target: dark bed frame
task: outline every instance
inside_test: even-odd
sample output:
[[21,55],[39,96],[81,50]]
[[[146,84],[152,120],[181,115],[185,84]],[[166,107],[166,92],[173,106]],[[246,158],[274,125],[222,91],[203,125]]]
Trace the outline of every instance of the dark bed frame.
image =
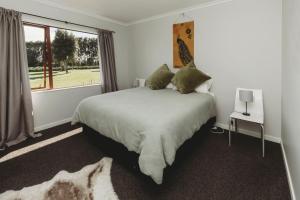
[[[141,173],[139,169],[138,160],[139,154],[132,151],[128,151],[126,147],[122,144],[115,141],[101,134],[84,124],[81,124],[83,128],[83,133],[87,135],[92,144],[95,145],[103,152],[105,156],[111,157],[115,160],[113,161],[121,164],[125,167],[132,171],[140,173],[145,179],[149,179],[149,177]],[[212,117],[214,118],[209,119],[207,123],[202,126],[193,136],[193,137],[184,142],[184,144],[178,149],[176,153],[175,161],[171,166],[167,166],[164,170],[164,180],[167,175],[168,177],[168,173],[173,167],[177,167],[183,163],[185,158],[186,160],[191,153],[192,153],[194,148],[198,145],[200,145],[203,140],[207,135],[209,133],[209,129],[214,125],[216,121],[216,117]]]

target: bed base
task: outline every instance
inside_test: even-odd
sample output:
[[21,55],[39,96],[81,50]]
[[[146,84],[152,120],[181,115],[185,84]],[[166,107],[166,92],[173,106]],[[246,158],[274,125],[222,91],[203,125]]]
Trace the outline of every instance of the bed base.
[[[96,131],[84,124],[81,124],[83,128],[83,132],[87,135],[93,145],[95,145],[103,152],[105,156],[112,157],[114,161],[119,163],[123,166],[132,171],[140,173],[146,180],[151,178],[141,173],[139,169],[138,160],[139,154],[132,151],[128,151],[126,147],[122,144],[115,141],[107,137],[102,135]],[[171,167],[177,166],[183,163],[186,158],[192,153],[194,148],[198,145],[200,145],[201,141],[206,137],[209,130],[214,125],[216,121],[216,117],[212,117],[214,118],[209,119],[207,123],[202,126],[193,136],[193,137],[184,142],[184,144],[178,149],[176,153],[175,161],[171,166],[167,166],[164,170],[164,180],[167,175],[168,177],[168,172],[173,168]],[[150,180],[154,183],[152,179]]]

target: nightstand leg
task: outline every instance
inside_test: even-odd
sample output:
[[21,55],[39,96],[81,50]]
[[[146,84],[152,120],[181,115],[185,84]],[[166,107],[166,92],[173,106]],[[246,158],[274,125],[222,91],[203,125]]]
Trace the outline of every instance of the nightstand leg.
[[231,146],[231,118],[229,118],[229,146]]
[[261,126],[261,131],[262,145],[262,157],[266,156],[265,155],[265,149],[264,134],[264,125],[263,124],[259,125]]

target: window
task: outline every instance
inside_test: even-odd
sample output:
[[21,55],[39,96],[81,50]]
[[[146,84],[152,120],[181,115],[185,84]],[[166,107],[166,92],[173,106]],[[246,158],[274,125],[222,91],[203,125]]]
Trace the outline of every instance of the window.
[[97,34],[83,33],[84,32],[56,28],[48,26],[25,23],[24,26],[29,72],[30,83],[32,90],[41,89],[47,89],[73,87],[100,84],[101,78],[99,66],[98,47]]

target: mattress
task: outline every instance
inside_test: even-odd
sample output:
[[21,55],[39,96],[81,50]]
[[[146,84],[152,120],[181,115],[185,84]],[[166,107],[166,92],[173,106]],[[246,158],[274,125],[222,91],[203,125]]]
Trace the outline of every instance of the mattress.
[[146,87],[129,89],[111,93],[103,94],[87,98],[81,101],[77,107],[72,118],[72,124],[79,122],[84,124],[97,131],[103,135],[116,141],[123,144],[129,151],[133,151],[139,154],[139,165],[141,172],[149,176],[158,184],[162,183],[164,169],[167,165],[171,165],[174,161],[177,149],[198,130],[211,118],[215,116],[215,105],[214,98],[211,94],[198,93],[182,94],[171,89],[156,90],[152,90]]

